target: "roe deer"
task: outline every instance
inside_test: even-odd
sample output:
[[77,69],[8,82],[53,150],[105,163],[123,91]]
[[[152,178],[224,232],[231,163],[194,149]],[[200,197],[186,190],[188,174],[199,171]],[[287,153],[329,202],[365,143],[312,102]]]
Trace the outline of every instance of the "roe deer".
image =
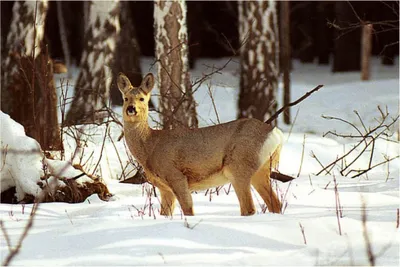
[[281,209],[281,204],[271,186],[270,179],[271,169],[277,167],[282,143],[282,132],[277,128],[256,119],[241,119],[209,127],[193,129],[177,128],[170,130],[155,130],[150,128],[148,124],[148,104],[150,97],[150,93],[154,85],[154,78],[151,73],[147,74],[139,87],[133,87],[130,81],[124,74],[120,73],[117,80],[118,87],[124,97],[123,114],[125,138],[130,151],[135,158],[143,167],[148,180],[159,189],[161,196],[161,215],[172,215],[177,198],[184,215],[194,215],[191,191],[202,190],[231,183],[239,200],[241,215],[252,215],[256,212],[251,193],[251,184],[256,189],[266,204],[270,212],[279,213]]

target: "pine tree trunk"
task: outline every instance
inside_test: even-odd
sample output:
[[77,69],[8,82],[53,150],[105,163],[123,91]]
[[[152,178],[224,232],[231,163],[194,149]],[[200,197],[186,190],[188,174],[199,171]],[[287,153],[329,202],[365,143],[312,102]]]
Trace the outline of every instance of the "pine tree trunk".
[[362,28],[362,49],[361,54],[362,52],[361,61],[361,80],[369,80],[370,78],[370,60],[372,49],[372,37],[373,25],[371,24],[364,24]]
[[119,18],[121,30],[117,41],[117,45],[115,51],[115,56],[113,70],[113,81],[111,85],[111,100],[113,105],[122,105],[123,101],[121,94],[117,86],[115,78],[116,78],[119,72],[123,72],[130,80],[133,86],[139,86],[142,79],[142,73],[140,65],[140,48],[136,36],[136,30],[133,24],[129,1],[122,1],[120,4],[120,16]]
[[[283,105],[286,105],[290,103],[290,81],[291,59],[290,32],[290,1],[281,1],[280,4],[280,16],[281,36],[280,34],[281,40],[281,70],[283,77]],[[285,124],[290,124],[291,120],[290,111],[290,107],[283,114],[283,120]]]
[[247,117],[256,118],[263,121],[267,119],[276,112],[277,105],[276,100],[276,92],[278,87],[279,65],[279,44],[277,14],[277,5],[275,1],[239,1],[239,31],[240,39],[243,43],[240,52],[241,64],[240,83],[239,106],[239,118]]
[[315,4],[317,5],[316,20],[316,42],[315,47],[317,54],[318,60],[318,64],[329,64],[331,53],[333,41],[333,28],[327,25],[327,21],[334,21],[333,13],[334,2],[319,1]]
[[80,66],[81,70],[75,88],[75,94],[69,111],[66,117],[65,125],[88,123],[98,121],[103,116],[100,112],[103,108],[107,106],[109,100],[112,77],[111,70],[113,63],[114,50],[115,50],[117,37],[120,31],[119,16],[119,0],[113,1],[93,1],[89,4],[90,12],[89,24],[85,35],[86,45],[81,60]]
[[190,69],[194,69],[196,61],[199,57],[201,53],[202,43],[202,31],[201,24],[198,22],[204,19],[204,15],[202,11],[203,2],[199,1],[187,1],[187,24],[188,30],[189,52],[189,63]]
[[315,8],[317,3],[314,1],[304,1],[304,6],[300,14],[301,22],[298,26],[303,38],[302,39],[300,44],[299,57],[300,61],[304,63],[312,63],[316,55],[315,38],[315,32],[316,28],[315,23],[316,12]]
[[1,106],[2,110],[24,126],[27,135],[37,140],[44,150],[57,150],[62,149],[62,145],[57,117],[57,99],[53,77],[53,65],[52,61],[48,56],[47,46],[43,45],[45,22],[48,6],[47,1],[15,1],[13,8],[13,14],[6,42],[6,48],[7,53],[2,63],[1,96]]
[[156,0],[154,8],[156,49],[155,53],[158,61],[158,79],[160,91],[160,107],[163,126],[166,130],[176,127],[197,127],[198,122],[195,107],[188,71],[188,42],[186,22],[186,5],[185,1],[168,1]]
[[1,16],[0,15],[1,23],[1,53],[2,61],[5,57],[7,52],[5,48],[6,48],[6,45],[7,35],[9,31],[12,17],[13,2],[9,1],[2,1],[0,2]]
[[[361,47],[361,32],[360,28],[354,28],[352,31],[348,32],[348,30],[342,29],[336,29],[336,34],[334,44],[334,49],[333,72],[360,71],[360,67],[361,55],[360,51]],[[355,14],[350,5],[350,2],[344,1],[336,1],[335,4],[336,21],[338,26],[341,28],[351,27],[349,26],[354,23],[359,23]]]

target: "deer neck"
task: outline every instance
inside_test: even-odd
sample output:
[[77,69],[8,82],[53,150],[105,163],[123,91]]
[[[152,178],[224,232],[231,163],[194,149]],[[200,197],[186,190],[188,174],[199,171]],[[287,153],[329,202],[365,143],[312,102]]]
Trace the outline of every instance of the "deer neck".
[[124,129],[125,139],[127,143],[129,149],[132,154],[139,163],[143,166],[145,165],[147,160],[153,148],[155,142],[151,142],[150,139],[151,139],[153,130],[149,126],[147,122],[134,122],[124,121]]

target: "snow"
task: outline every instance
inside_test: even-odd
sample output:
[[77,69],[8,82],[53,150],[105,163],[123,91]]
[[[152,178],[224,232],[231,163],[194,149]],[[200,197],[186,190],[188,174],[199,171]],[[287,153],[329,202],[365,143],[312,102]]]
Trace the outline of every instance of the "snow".
[[[97,173],[103,177],[114,196],[110,202],[103,202],[94,194],[81,204],[46,203],[39,206],[33,226],[12,265],[46,266],[87,265],[135,265],[286,265],[306,266],[315,265],[369,265],[364,232],[368,234],[377,265],[399,266],[399,230],[396,225],[399,202],[399,159],[369,171],[368,175],[352,179],[341,176],[336,167],[330,175],[314,176],[322,168],[310,153],[314,153],[323,164],[331,162],[346,149],[355,145],[354,140],[322,135],[331,129],[341,133],[352,133],[353,128],[343,123],[321,118],[322,114],[342,118],[362,126],[352,110],[357,110],[368,128],[377,124],[374,118],[380,118],[376,106],[387,107],[391,117],[399,113],[399,94],[398,67],[386,67],[379,65],[378,59],[374,59],[371,81],[360,81],[360,72],[332,74],[329,67],[293,62],[292,85],[292,101],[319,84],[325,84],[322,89],[292,109],[292,119],[298,113],[293,127],[284,125],[280,117],[278,124],[285,135],[279,170],[283,173],[299,177],[291,183],[277,183],[279,196],[285,205],[283,214],[264,213],[261,197],[253,190],[257,213],[249,217],[239,217],[239,204],[233,189],[226,186],[217,192],[212,188],[212,193],[198,192],[193,194],[195,217],[184,217],[178,207],[171,219],[159,215],[159,198],[148,195],[152,188],[148,185],[119,184],[117,179],[134,174],[133,162],[124,140],[116,141],[122,130],[118,124],[81,126],[67,130],[63,137],[66,150],[66,161],[81,162],[90,174],[99,161]],[[206,83],[195,94],[200,125],[205,126],[234,119],[237,113],[238,79],[239,64],[234,59],[221,73],[214,76],[209,82],[218,113],[218,118],[214,111]],[[12,244],[15,245],[28,220],[33,205],[18,205],[0,204],[1,217]],[[398,122],[391,130],[393,134],[389,141],[381,139],[376,142],[374,162],[380,162],[384,155],[394,157],[399,155]],[[224,65],[227,59],[215,60],[200,60],[191,75],[193,80],[211,71],[212,67]],[[24,135],[21,126],[4,124],[2,114],[2,141],[5,129],[15,128],[14,140]],[[336,208],[335,179],[343,215],[339,220],[342,234],[340,236]],[[2,232],[0,237],[2,262],[9,251]],[[141,69],[155,71],[150,66],[154,59],[144,58]],[[357,164],[365,166],[369,160],[369,155],[363,155]],[[149,120],[154,127],[158,117],[154,111]],[[85,132],[79,136],[81,146],[76,150],[76,137],[78,132]],[[362,216],[364,211],[367,217],[364,231]],[[155,100],[158,93],[157,87],[153,92]],[[68,94],[73,94],[73,82]],[[113,108],[120,114],[122,108]],[[280,91],[277,100],[283,99]]]
[[[0,111],[1,139],[1,148],[5,150],[0,154],[0,159],[2,163],[0,173],[1,189],[6,190],[12,186],[16,186],[17,199],[22,200],[26,192],[36,197],[41,190],[37,184],[37,183],[43,175],[42,164],[42,156],[39,143],[35,140],[25,135],[24,127],[14,121],[6,114]],[[31,179],[32,176],[37,177],[35,180]]]
[[[0,111],[0,123],[1,127],[0,136],[0,143],[2,150],[0,157],[1,166],[0,169],[0,180],[1,190],[4,191],[12,187],[16,187],[16,196],[18,201],[22,201],[27,193],[35,197],[39,196],[42,190],[38,184],[43,182],[42,178],[49,173],[49,178],[46,183],[53,188],[58,186],[62,187],[66,184],[54,177],[67,178],[71,178],[82,174],[82,172],[74,168],[70,162],[61,160],[53,160],[45,158],[39,143],[34,139],[25,135],[25,131],[23,126],[11,119],[10,116]],[[79,184],[93,181],[85,175],[75,181]]]

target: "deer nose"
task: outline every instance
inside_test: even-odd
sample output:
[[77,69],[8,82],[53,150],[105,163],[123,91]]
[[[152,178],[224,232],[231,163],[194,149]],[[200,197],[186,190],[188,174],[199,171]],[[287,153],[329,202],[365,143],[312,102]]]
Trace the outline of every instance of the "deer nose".
[[137,113],[136,108],[134,106],[130,105],[131,106],[128,106],[126,110],[128,115],[133,115],[131,114],[136,115]]

